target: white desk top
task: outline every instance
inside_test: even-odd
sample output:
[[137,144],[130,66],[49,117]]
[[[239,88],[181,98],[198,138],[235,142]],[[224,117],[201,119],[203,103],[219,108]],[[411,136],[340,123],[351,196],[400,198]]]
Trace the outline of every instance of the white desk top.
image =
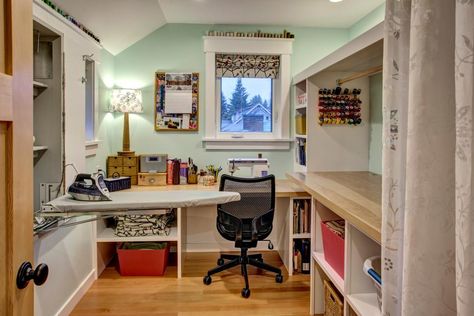
[[42,213],[55,212],[80,213],[101,213],[117,211],[128,211],[153,210],[169,208],[176,208],[201,206],[221,204],[240,200],[240,195],[235,192],[203,191],[196,190],[187,192],[173,191],[150,191],[128,192],[111,192],[112,201],[79,201],[75,200],[68,194],[48,202]]

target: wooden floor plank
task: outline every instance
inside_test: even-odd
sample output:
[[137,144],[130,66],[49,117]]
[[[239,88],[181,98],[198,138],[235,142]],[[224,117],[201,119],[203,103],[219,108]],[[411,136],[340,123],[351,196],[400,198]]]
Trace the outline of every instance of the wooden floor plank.
[[181,280],[176,279],[176,266],[168,266],[165,276],[161,277],[121,277],[113,266],[107,268],[82,299],[71,315],[115,315],[119,316],[126,315],[140,316],[145,315],[176,315],[183,316],[206,315],[212,316],[216,315],[246,315],[297,316],[309,314],[309,276],[298,274],[288,277],[280,258],[276,252],[264,252],[264,260],[270,264],[282,267],[285,272],[283,284],[279,284],[275,282],[274,274],[264,272],[253,267],[249,269],[249,277],[251,296],[248,300],[241,297],[240,292],[244,284],[238,267],[212,277],[213,281],[211,285],[207,286],[202,283],[202,278],[208,270],[216,265],[218,253],[187,253],[185,257],[183,275]]

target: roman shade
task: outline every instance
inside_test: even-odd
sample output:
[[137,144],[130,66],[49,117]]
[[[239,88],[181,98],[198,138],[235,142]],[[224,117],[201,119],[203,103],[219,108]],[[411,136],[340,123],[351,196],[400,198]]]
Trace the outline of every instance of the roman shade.
[[261,55],[239,54],[216,54],[216,77],[221,78],[221,77],[244,78],[271,78],[273,79],[278,78],[280,65],[280,55]]

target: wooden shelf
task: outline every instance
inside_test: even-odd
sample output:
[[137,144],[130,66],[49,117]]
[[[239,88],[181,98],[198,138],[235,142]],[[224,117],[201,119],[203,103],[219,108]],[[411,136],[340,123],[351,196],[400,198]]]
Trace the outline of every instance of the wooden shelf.
[[310,239],[311,237],[310,233],[297,233],[293,234],[293,239]]
[[177,227],[172,227],[169,236],[151,236],[129,237],[119,237],[114,234],[114,229],[110,228],[105,228],[101,231],[97,233],[97,237],[96,241],[99,242],[150,242],[154,241],[158,242],[169,241],[178,241]]
[[307,135],[297,134],[295,134],[295,138],[302,138],[306,139],[307,137]]
[[359,294],[355,294],[347,295],[347,301],[354,311],[358,316],[381,316],[382,314],[378,306],[377,295],[376,293],[361,293]]
[[41,94],[44,90],[48,88],[48,85],[45,84],[37,81],[33,81],[33,95],[35,98]]
[[344,295],[344,281],[334,269],[329,264],[325,259],[323,252],[315,251],[313,253],[313,258],[333,283],[340,292],[341,295]]
[[48,149],[48,147],[46,146],[33,146],[33,151],[35,152],[40,151],[44,151]]
[[306,110],[307,106],[307,104],[297,104],[299,105],[295,105],[295,110]]

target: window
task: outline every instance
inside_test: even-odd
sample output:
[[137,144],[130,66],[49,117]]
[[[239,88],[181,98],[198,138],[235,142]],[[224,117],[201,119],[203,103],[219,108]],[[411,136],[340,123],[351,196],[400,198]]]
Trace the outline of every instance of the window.
[[85,137],[86,141],[95,141],[95,61],[87,59],[85,61],[85,133],[86,133]]
[[231,38],[215,36],[206,36],[204,40],[204,49],[206,64],[205,126],[206,128],[204,142],[206,149],[239,149],[278,150],[289,149],[291,141],[289,137],[290,95],[290,58],[292,51],[292,39],[248,38]]
[[270,78],[220,78],[220,85],[221,97],[219,101],[220,117],[220,133],[271,133],[273,128],[272,119],[273,115],[272,110],[273,90],[272,85],[274,81]]

